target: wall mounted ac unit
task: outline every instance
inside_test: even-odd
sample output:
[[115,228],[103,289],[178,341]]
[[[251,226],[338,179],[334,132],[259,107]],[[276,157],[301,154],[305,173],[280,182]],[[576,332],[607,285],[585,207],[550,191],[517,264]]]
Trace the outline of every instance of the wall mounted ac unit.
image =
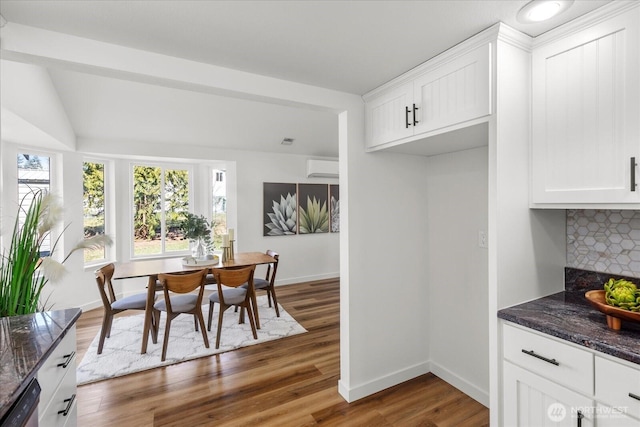
[[338,161],[327,160],[323,160],[307,159],[307,176],[310,177],[338,178],[339,174],[339,165]]

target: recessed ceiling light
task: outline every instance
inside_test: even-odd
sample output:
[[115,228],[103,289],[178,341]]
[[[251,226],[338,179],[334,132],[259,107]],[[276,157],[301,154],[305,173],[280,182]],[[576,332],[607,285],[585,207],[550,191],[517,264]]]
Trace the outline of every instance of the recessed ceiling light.
[[565,11],[573,4],[574,0],[533,0],[520,9],[517,15],[517,20],[522,23],[535,23],[547,20]]
[[281,143],[281,145],[292,145],[294,141],[294,139],[292,138],[284,138]]

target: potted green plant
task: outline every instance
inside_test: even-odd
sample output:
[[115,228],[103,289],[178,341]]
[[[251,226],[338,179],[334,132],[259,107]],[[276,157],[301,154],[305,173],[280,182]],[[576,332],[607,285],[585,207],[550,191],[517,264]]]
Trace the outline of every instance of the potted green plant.
[[[30,205],[25,209],[24,204],[27,197],[23,198],[19,209],[25,213],[24,221],[21,225],[17,215],[11,236],[11,240],[8,252],[2,251],[0,267],[0,317],[11,316],[34,313],[45,308],[40,299],[42,291],[49,280],[55,281],[60,279],[65,273],[64,263],[72,253],[79,249],[104,247],[111,244],[111,239],[105,235],[99,235],[84,240],[69,252],[62,262],[56,261],[52,256],[66,227],[56,239],[51,236],[51,232],[55,225],[60,222],[62,211],[61,203],[51,193],[40,191],[35,191]],[[46,237],[50,237],[51,247],[47,255],[42,250]]]
[[192,243],[192,250],[194,258],[202,258],[209,252],[213,252],[213,241],[212,241],[210,224],[204,216],[200,215],[199,216],[188,212],[186,212],[180,226],[184,234],[184,238],[189,239]]

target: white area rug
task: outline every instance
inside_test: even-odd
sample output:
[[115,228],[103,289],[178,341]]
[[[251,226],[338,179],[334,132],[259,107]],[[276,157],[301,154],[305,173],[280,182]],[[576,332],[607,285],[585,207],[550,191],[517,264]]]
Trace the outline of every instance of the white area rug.
[[[99,333],[94,339],[77,368],[77,385],[85,384],[197,358],[225,352],[239,348],[302,333],[308,332],[280,306],[280,318],[276,317],[275,310],[268,307],[267,296],[258,296],[257,300],[261,327],[258,331],[258,340],[253,339],[247,315],[244,324],[238,324],[239,312],[235,313],[233,307],[228,309],[224,316],[220,347],[216,351],[215,342],[219,305],[215,303],[211,332],[207,332],[210,344],[208,350],[204,345],[201,332],[194,329],[193,315],[181,315],[172,321],[166,360],[161,362],[162,343],[166,318],[162,312],[157,345],[153,344],[150,336],[146,354],[140,354],[142,336],[143,314],[131,316],[116,317],[113,322],[110,339],[106,337],[102,354],[97,354]],[[209,307],[208,302],[203,308],[206,325]]]

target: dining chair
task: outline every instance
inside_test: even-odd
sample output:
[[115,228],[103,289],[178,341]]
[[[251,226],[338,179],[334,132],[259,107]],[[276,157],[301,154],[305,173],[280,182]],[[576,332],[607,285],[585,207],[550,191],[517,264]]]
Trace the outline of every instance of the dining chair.
[[[158,279],[163,287],[164,299],[159,301],[154,304],[154,314],[156,329],[159,325],[159,318],[162,311],[166,312],[166,324],[164,332],[163,346],[161,360],[165,361],[172,320],[181,314],[190,314],[194,316],[195,330],[201,329],[203,339],[206,348],[209,348],[209,343],[207,335],[201,306],[204,292],[206,269],[198,271],[180,274],[162,274],[158,275]],[[191,293],[198,289],[198,294]]]
[[[267,292],[268,301],[269,307],[272,307],[272,299],[277,317],[280,317],[279,309],[275,289],[275,280],[279,259],[279,254],[272,250],[267,250],[266,254],[274,258],[275,262],[267,264],[267,269],[265,279],[258,278],[254,278],[254,288],[256,291],[263,290]],[[247,287],[245,283],[244,287]]]
[[[225,311],[232,306],[241,307],[240,320],[242,324],[245,310],[248,316],[254,339],[257,339],[257,334],[254,313],[251,307],[251,297],[254,291],[253,286],[253,277],[255,269],[255,264],[249,267],[230,269],[213,269],[212,273],[216,280],[217,288],[209,297],[210,303],[207,329],[210,331],[215,303],[219,304],[219,311],[216,342],[216,349],[219,349],[222,328],[223,316]],[[248,284],[244,288],[242,284]]]
[[[97,284],[104,308],[104,313],[97,354],[101,354],[102,352],[105,338],[110,337],[111,328],[113,320],[115,314],[128,310],[145,310],[146,305],[147,293],[136,294],[121,299],[117,299],[112,284],[112,279],[115,269],[115,265],[111,263],[102,267],[94,272]],[[155,344],[157,341],[157,329],[152,324],[152,339]]]

